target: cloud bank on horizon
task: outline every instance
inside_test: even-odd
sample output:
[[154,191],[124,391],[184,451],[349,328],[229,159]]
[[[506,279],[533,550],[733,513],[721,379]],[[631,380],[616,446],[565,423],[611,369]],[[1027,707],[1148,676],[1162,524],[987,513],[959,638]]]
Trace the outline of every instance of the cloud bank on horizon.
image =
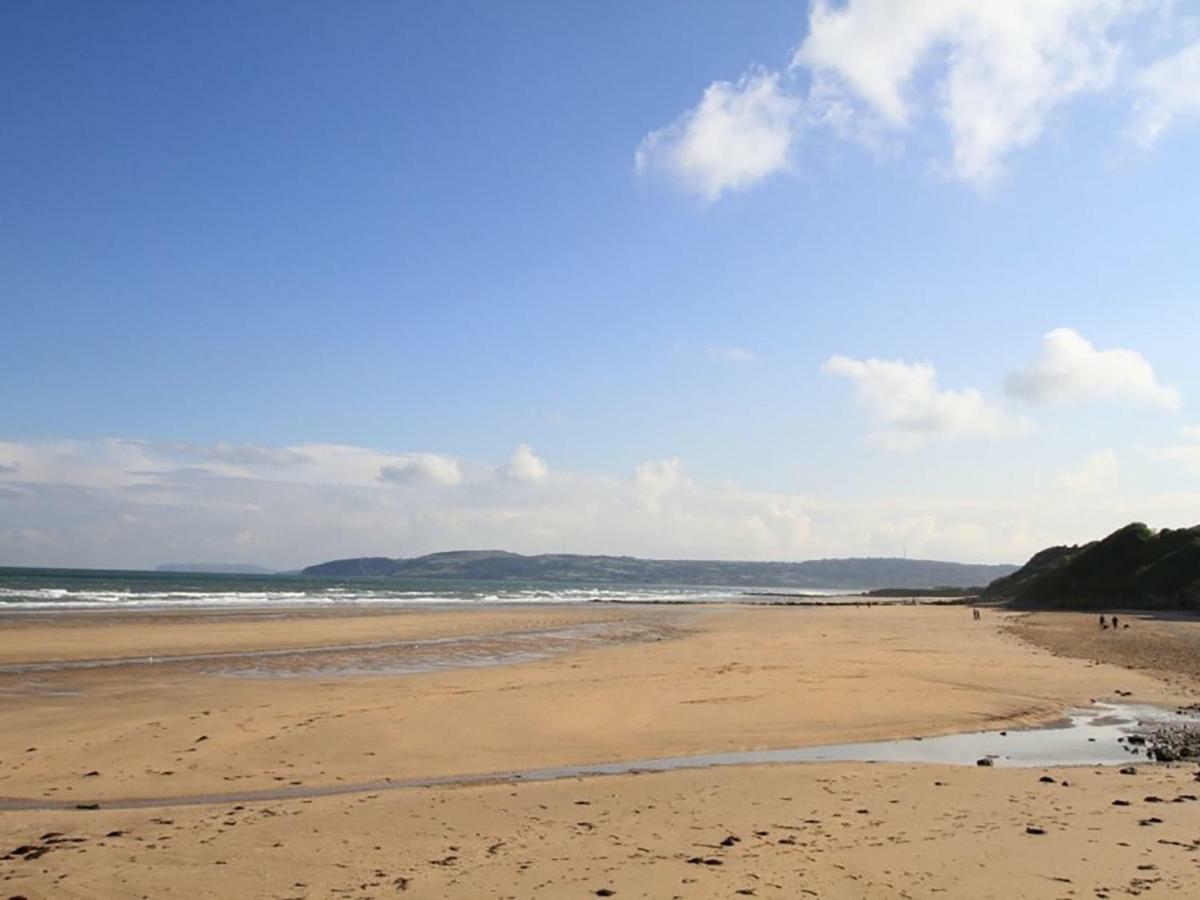
[[[974,561],[1019,561],[1054,538],[1054,517],[1043,512],[1056,495],[1069,496],[1073,514],[1117,520],[1153,512],[1182,524],[1200,504],[1200,493],[1117,492],[1121,465],[1113,449],[1101,450],[1021,496],[893,496],[866,503],[698,482],[678,457],[641,462],[627,478],[554,470],[528,443],[519,444],[505,462],[491,464],[429,452],[388,452],[352,445],[312,443],[289,446],[214,444],[112,438],[99,440],[0,441],[0,562],[34,565],[150,566],[174,558],[258,562],[288,569],[343,555],[413,555],[445,549],[498,547],[532,553],[572,548],[592,552],[678,558],[789,559],[844,555],[847,547],[861,547],[866,555],[896,555],[900,546],[913,555]],[[1035,420],[974,388],[942,388],[933,364],[834,355],[821,368],[826,375],[852,382],[855,400],[879,426],[867,438],[884,451],[915,451],[933,441],[1018,440],[1036,429]],[[1071,328],[1059,328],[1044,336],[1040,353],[1028,367],[1009,376],[1009,392],[1017,403],[1138,403],[1167,414],[1179,406],[1179,393],[1159,381],[1150,363],[1132,349],[1099,350]],[[1182,428],[1183,443],[1144,450],[1146,456],[1200,471],[1200,428]]]
[[[713,81],[698,104],[670,124],[648,133],[635,151],[635,168],[641,175],[663,174],[682,190],[710,204],[728,192],[748,188],[795,165],[795,147],[818,132],[857,142],[884,156],[902,146],[918,123],[935,122],[948,140],[949,152],[931,162],[935,170],[984,190],[997,182],[1012,154],[1040,139],[1073,102],[1106,93],[1129,101],[1124,140],[1142,151],[1150,150],[1179,119],[1200,115],[1200,42],[1194,22],[1169,0],[1012,0],[1001,4],[968,0],[815,0],[810,7],[807,32],[788,63],[775,70],[754,64],[736,82]],[[1164,35],[1173,52],[1163,52]]]

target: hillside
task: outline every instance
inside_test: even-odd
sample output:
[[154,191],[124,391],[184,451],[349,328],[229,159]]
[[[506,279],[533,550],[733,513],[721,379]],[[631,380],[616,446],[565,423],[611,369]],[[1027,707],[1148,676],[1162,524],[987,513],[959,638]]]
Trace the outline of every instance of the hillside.
[[1100,540],[1079,546],[1057,546],[1040,551],[1020,570],[990,583],[983,596],[994,599],[1006,599],[1024,605],[1064,608],[1104,609],[1109,607],[1200,610],[1200,526],[1184,529],[1155,531],[1140,523],[1133,523]]
[[624,557],[554,554],[527,556],[501,551],[454,551],[412,558],[369,557],[331,561],[303,569],[307,576],[360,577],[364,576],[475,581],[535,582],[701,586],[740,586],[818,589],[926,588],[979,585],[1016,570],[1014,565],[979,565],[887,558],[826,559],[792,563],[685,560],[652,560]]

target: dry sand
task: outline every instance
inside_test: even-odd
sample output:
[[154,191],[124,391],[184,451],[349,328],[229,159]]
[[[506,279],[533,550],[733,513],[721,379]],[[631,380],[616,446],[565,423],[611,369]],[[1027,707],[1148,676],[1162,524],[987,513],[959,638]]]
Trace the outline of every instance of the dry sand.
[[607,889],[619,897],[1115,896],[1144,891],[1194,896],[1200,892],[1200,803],[1172,799],[1200,792],[1189,767],[1143,766],[1135,777],[1107,768],[1058,769],[1042,784],[1040,771],[899,765],[806,764],[366,793],[333,797],[120,811],[103,807],[114,800],[470,773],[728,750],[786,747],[1033,724],[1057,717],[1063,709],[1127,691],[1146,702],[1191,702],[1198,683],[1043,651],[1003,626],[1008,617],[988,611],[980,624],[963,608],[647,608],[590,606],[369,615],[88,617],[0,622],[4,663],[197,651],[525,632],[605,620],[637,641],[593,643],[539,662],[401,676],[244,679],[205,674],[205,663],[0,676],[0,796],[101,804],[98,810],[0,812],[0,849],[34,848],[0,862],[0,897],[284,896],[585,897]]

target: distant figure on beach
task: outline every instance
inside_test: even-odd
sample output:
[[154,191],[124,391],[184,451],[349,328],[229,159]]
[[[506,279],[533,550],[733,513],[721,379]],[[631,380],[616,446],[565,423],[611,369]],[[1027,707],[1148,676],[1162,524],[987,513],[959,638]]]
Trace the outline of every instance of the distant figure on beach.
[[980,621],[981,617],[981,614],[978,608],[972,608],[973,618],[974,621]]
[[1099,625],[1101,630],[1106,630],[1108,626],[1106,618],[1104,615],[1099,615]]
[[1118,618],[1115,614],[1112,617],[1112,627],[1115,631],[1118,627]]

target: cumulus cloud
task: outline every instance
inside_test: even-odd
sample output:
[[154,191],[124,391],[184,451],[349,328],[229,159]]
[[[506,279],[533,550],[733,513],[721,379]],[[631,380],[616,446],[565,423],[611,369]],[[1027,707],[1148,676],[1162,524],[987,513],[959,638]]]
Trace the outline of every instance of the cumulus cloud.
[[660,509],[663,499],[672,492],[688,483],[683,474],[679,457],[664,460],[647,462],[636,467],[633,480],[633,493],[637,505],[647,511],[656,512]]
[[395,461],[382,466],[379,473],[381,480],[398,484],[410,485],[423,483],[450,486],[460,484],[462,477],[457,462],[451,458],[429,453],[413,453],[396,457]]
[[756,68],[735,84],[718,81],[709,87],[699,105],[667,127],[646,135],[636,153],[637,171],[663,170],[687,190],[713,202],[726,191],[750,186],[788,167],[798,136],[826,128],[836,137],[858,139],[876,148],[903,141],[919,123],[934,122],[947,136],[951,151],[938,167],[952,177],[982,188],[993,184],[1014,152],[1035,143],[1071,102],[1091,93],[1122,90],[1137,97],[1129,135],[1148,148],[1178,116],[1200,112],[1200,42],[1140,68],[1121,63],[1147,44],[1141,22],[1149,10],[1159,14],[1159,32],[1182,31],[1173,3],[1153,0],[849,0],[814,0],[810,7],[807,32],[784,71]]
[[1063,327],[1044,334],[1039,356],[1026,368],[1009,377],[1007,387],[1009,394],[1031,402],[1069,403],[1110,400],[1175,410],[1181,402],[1177,388],[1160,383],[1150,363],[1138,352],[1127,349],[1100,350],[1074,329]]
[[1118,475],[1120,467],[1116,455],[1112,450],[1104,449],[1088,456],[1077,469],[1063,474],[1059,478],[1059,484],[1071,490],[1081,491],[1094,490],[1110,485]]
[[[1107,35],[1116,20],[1136,4],[1123,0],[1009,0],[1003,3],[982,3],[975,0],[852,0],[837,8],[826,0],[817,0],[811,9],[809,34],[796,52],[792,65],[810,70],[818,89],[813,94],[824,104],[836,103],[855,116],[872,116],[893,129],[905,128],[928,102],[950,131],[953,147],[950,171],[958,178],[984,186],[1001,173],[1004,157],[1039,138],[1053,110],[1082,92],[1105,88],[1113,83],[1119,47]],[[932,72],[932,97],[915,97],[914,83],[922,73]]]
[[1127,133],[1131,139],[1144,148],[1152,147],[1178,117],[1200,115],[1200,40],[1177,53],[1159,60],[1143,69],[1135,79],[1136,99],[1133,118]]
[[664,173],[684,190],[711,202],[725,192],[750,186],[787,167],[795,135],[794,119],[800,102],[782,91],[778,74],[755,70],[742,77],[738,83],[715,82],[707,88],[699,104],[670,125],[646,135],[635,153],[635,169],[639,174]]
[[503,476],[514,481],[533,484],[545,482],[549,476],[549,469],[543,460],[537,456],[530,445],[522,443],[516,448],[508,463],[501,467],[500,471]]
[[710,358],[718,361],[734,363],[749,363],[757,361],[757,356],[753,351],[737,346],[725,346],[723,347],[708,347],[706,353]]
[[846,378],[855,383],[856,401],[886,426],[872,433],[871,438],[885,448],[896,450],[914,449],[933,439],[1005,438],[1029,433],[1033,424],[1024,417],[1011,414],[988,402],[977,389],[940,389],[935,368],[926,363],[908,363],[902,360],[857,359],[835,354],[821,368],[825,374]]

